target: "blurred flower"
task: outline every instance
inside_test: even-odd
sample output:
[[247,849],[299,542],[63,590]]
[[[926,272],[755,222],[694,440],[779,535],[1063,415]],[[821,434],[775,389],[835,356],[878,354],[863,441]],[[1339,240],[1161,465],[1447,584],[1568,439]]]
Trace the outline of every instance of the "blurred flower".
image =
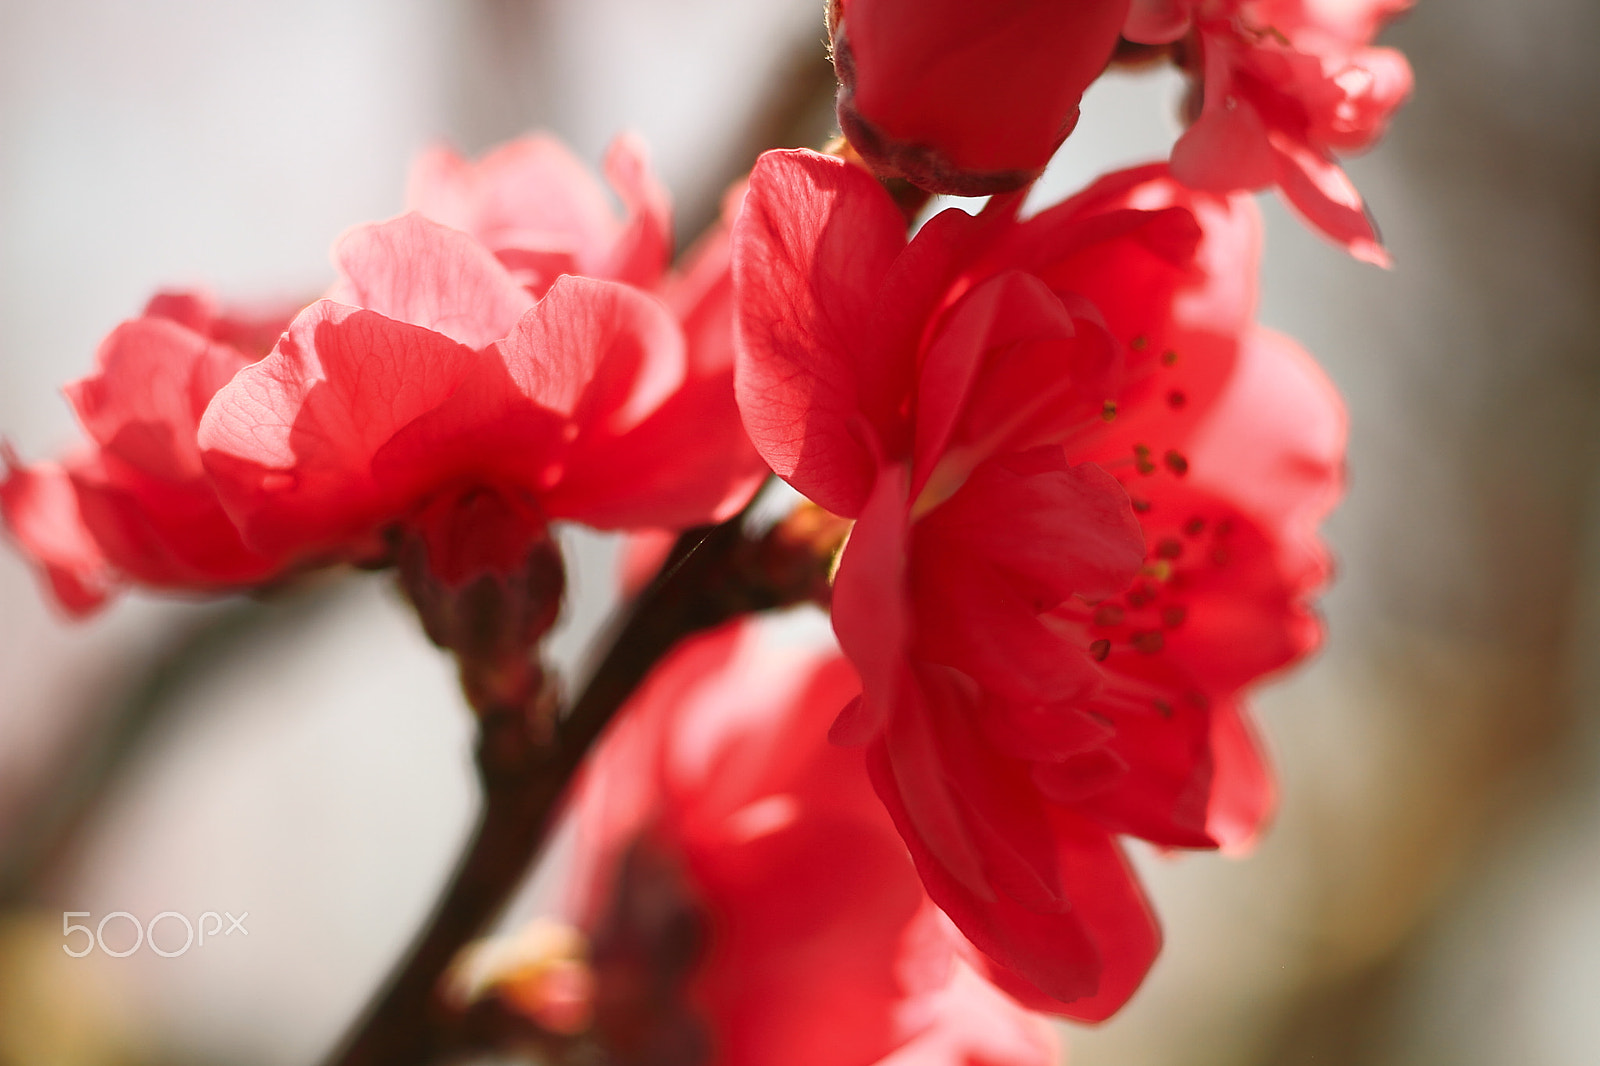
[[592,1024],[595,993],[593,969],[587,963],[588,941],[575,927],[540,917],[508,935],[476,942],[464,950],[446,973],[444,996],[458,1010],[467,1010],[488,997],[498,997],[510,1010],[527,1018],[537,1030],[560,1037],[580,1034]]
[[[124,582],[168,590],[217,592],[256,586],[305,567],[338,562],[399,567],[433,639],[461,651],[525,644],[553,621],[562,582],[547,523],[564,518],[603,528],[677,529],[726,518],[747,501],[766,469],[745,438],[732,397],[731,305],[725,228],[719,228],[681,274],[664,272],[671,252],[665,201],[632,139],[620,141],[607,166],[634,209],[633,223],[619,223],[582,168],[555,142],[532,137],[474,166],[438,151],[420,161],[412,194],[439,214],[480,233],[492,246],[416,214],[352,230],[335,248],[341,276],[328,296],[302,311],[260,318],[219,311],[194,294],[164,294],[101,345],[98,372],[69,390],[92,443],[60,464],[22,465],[9,455],[0,508],[16,540],[44,571],[58,600],[75,614],[91,611]],[[571,276],[591,268],[609,279]]]
[[643,144],[635,136],[623,134],[612,143],[604,162],[606,176],[624,205],[625,217],[618,219],[605,193],[586,168],[561,142],[547,135],[533,134],[510,141],[471,162],[445,146],[425,151],[412,166],[408,194],[409,206],[438,222],[472,235],[491,251],[534,295],[541,295],[562,273],[623,281],[648,289],[659,284],[670,263],[672,248],[669,196],[651,173]]
[[1411,93],[1412,75],[1405,57],[1395,49],[1370,47],[1385,23],[1411,6],[1407,0],[1134,0],[1125,34],[1140,43],[1164,43],[1188,36],[1186,63],[1197,80],[1195,121],[1176,144],[1172,155],[1173,175],[1194,188],[1220,192],[1254,190],[1276,185],[1310,224],[1363,260],[1386,266],[1388,257],[1354,187],[1335,160],[1336,154],[1367,150],[1383,135],[1391,115]]
[[[955,957],[955,938],[922,891],[901,843],[866,781],[859,753],[827,744],[828,723],[857,684],[851,669],[834,654],[773,648],[753,625],[739,623],[684,645],[654,672],[599,750],[574,801],[578,843],[569,916],[586,934],[593,1039],[620,1062],[712,1062],[722,1066],[862,1066],[882,1062],[905,1066],[1043,1066],[1055,1060],[1049,1028],[995,990]],[[504,1003],[544,1005],[533,986],[548,987],[551,966],[521,962],[491,984]]]
[[1189,193],[1157,167],[1114,175],[1061,206],[1020,224],[994,208],[975,218],[953,209],[933,218],[908,245],[900,212],[863,170],[809,152],[764,156],[734,238],[741,349],[738,393],[753,440],[776,471],[818,503],[858,520],[834,585],[834,627],[864,686],[833,727],[836,739],[867,744],[872,779],[903,834],[931,896],[986,955],[992,975],[1031,1004],[1079,1018],[1105,1018],[1131,994],[1154,956],[1159,938],[1113,834],[1129,832],[1166,845],[1244,844],[1265,814],[1270,788],[1235,702],[1243,685],[1311,648],[1317,632],[1303,602],[1327,573],[1311,529],[1337,490],[1343,417],[1333,392],[1292,344],[1257,332],[1253,321],[1257,223],[1246,202]]
[[853,147],[881,174],[902,176],[936,194],[979,195],[1019,188],[1034,180],[1078,120],[1080,96],[1110,60],[1129,0],[992,0],[984,5],[941,0],[831,0],[830,15],[833,55],[840,82],[838,122]]
[[60,463],[23,466],[8,452],[6,480],[0,484],[0,511],[20,546],[45,571],[57,601],[76,615],[96,610],[119,585],[137,583],[175,590],[211,591],[247,587],[269,579],[283,567],[282,557],[246,546],[219,502],[204,470],[196,438],[197,426],[213,394],[239,370],[264,356],[298,307],[260,314],[219,308],[203,293],[167,292],[153,298],[140,317],[121,324],[100,344],[94,373],[65,390],[90,440]]

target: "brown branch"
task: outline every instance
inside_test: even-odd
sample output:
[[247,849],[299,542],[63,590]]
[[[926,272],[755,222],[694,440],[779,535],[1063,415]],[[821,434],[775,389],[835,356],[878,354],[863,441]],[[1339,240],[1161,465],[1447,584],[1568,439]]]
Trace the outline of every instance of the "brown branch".
[[461,948],[488,927],[536,860],[560,812],[562,797],[590,748],[654,666],[682,639],[746,613],[799,603],[825,595],[828,565],[845,525],[818,523],[804,511],[806,525],[797,533],[795,523],[782,523],[758,541],[745,536],[743,514],[721,525],[685,532],[655,579],[624,616],[600,664],[551,737],[541,739],[536,718],[520,711],[482,714],[477,760],[484,791],[483,814],[447,891],[410,954],[344,1047],[327,1061],[338,1066],[394,1066],[429,1063],[445,1050],[450,1023],[436,993],[439,979]]

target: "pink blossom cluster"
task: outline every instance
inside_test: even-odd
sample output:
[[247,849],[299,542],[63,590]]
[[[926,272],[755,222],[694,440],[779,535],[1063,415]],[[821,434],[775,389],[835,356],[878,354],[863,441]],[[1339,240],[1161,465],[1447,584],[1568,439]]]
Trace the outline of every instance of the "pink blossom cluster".
[[[1315,529],[1341,491],[1345,417],[1336,393],[1303,349],[1255,322],[1261,231],[1249,192],[1275,185],[1312,225],[1364,260],[1387,258],[1336,155],[1371,146],[1410,87],[1404,59],[1370,42],[1405,0],[1011,0],[833,0],[829,11],[843,147],[765,154],[718,223],[675,266],[668,203],[634,138],[619,138],[604,161],[614,198],[554,139],[527,136],[472,162],[440,148],[416,163],[406,215],[349,230],[334,244],[335,283],[305,307],[231,309],[198,292],[164,292],[104,340],[91,375],[67,389],[88,438],[61,461],[24,465],[8,450],[0,513],[65,610],[87,615],[128,585],[190,595],[259,590],[332,565],[394,569],[430,637],[456,655],[480,715],[547,711],[537,652],[560,607],[564,569],[552,522],[641,535],[738,522],[769,470],[849,534],[766,564],[820,567],[837,647],[787,651],[751,619],[675,639],[594,752],[566,804],[578,834],[563,936],[449,987],[460,1012],[498,1011],[500,1037],[625,1063],[1033,1066],[1056,1056],[1045,1014],[1098,1022],[1128,1002],[1157,956],[1161,933],[1124,849],[1129,838],[1165,849],[1248,849],[1273,808],[1274,789],[1246,710],[1252,685],[1311,653],[1321,633],[1311,602],[1331,570]],[[1165,162],[1107,175],[1068,200],[1023,217],[1023,194],[1073,128],[1086,87],[1131,44],[1158,47],[1192,76],[1191,123]],[[978,214],[950,207],[913,225],[919,195],[993,193]]]
[[667,201],[631,137],[614,144],[606,167],[627,211],[621,220],[583,166],[554,140],[533,136],[470,164],[442,149],[417,161],[407,215],[349,230],[333,247],[338,279],[323,299],[259,316],[219,308],[203,292],[164,293],[102,342],[95,373],[67,390],[91,441],[58,464],[14,468],[0,495],[10,527],[71,612],[91,612],[121,585],[210,592],[259,586],[314,565],[392,563],[398,540],[419,537],[439,578],[456,584],[480,571],[513,571],[553,519],[604,528],[684,527],[729,516],[750,496],[763,470],[737,423],[731,389],[733,356],[726,234],[715,232],[681,271],[668,271],[671,243]]

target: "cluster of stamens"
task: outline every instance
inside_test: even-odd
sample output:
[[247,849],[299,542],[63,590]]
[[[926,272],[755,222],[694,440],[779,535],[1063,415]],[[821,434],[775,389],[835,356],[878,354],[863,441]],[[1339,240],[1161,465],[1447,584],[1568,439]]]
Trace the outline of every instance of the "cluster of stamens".
[[[1199,565],[1227,566],[1232,555],[1228,545],[1231,524],[1226,518],[1213,521],[1195,513],[1177,527],[1177,532],[1152,537],[1146,562],[1132,585],[1120,596],[1094,604],[1088,620],[1092,638],[1087,648],[1095,661],[1104,662],[1119,645],[1145,656],[1157,655],[1166,648],[1168,634],[1183,627],[1189,616],[1189,606],[1182,598]],[[1138,443],[1133,446],[1133,467],[1141,477],[1153,477],[1164,471],[1181,479],[1189,473],[1189,458],[1176,448],[1169,448],[1159,454],[1150,444]],[[1153,501],[1137,493],[1130,496],[1131,507],[1148,528]],[[1188,406],[1188,395],[1182,388],[1170,387],[1163,396],[1168,407],[1176,412]],[[1149,696],[1154,708],[1164,716],[1172,715],[1172,703],[1159,696]],[[1178,352],[1168,349],[1161,353],[1160,366],[1169,369],[1178,363]],[[1116,401],[1106,400],[1101,417],[1109,423],[1118,415]],[[1130,341],[1130,348],[1138,353],[1149,348],[1148,338],[1140,334]],[[1205,694],[1194,690],[1184,698],[1202,709],[1208,702]]]

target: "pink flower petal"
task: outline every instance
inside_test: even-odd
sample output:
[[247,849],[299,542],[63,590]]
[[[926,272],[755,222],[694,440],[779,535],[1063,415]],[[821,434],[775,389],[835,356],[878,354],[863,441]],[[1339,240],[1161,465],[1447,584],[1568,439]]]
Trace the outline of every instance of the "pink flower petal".
[[864,419],[866,428],[891,420],[895,400],[893,355],[867,353],[859,347],[873,316],[875,296],[905,242],[903,217],[875,181],[861,169],[807,151],[767,153],[752,172],[749,195],[735,228],[733,270],[738,302],[737,336],[740,350],[736,388],[747,431],[762,457],[780,474],[819,504],[839,514],[854,515],[865,505],[876,472],[873,454],[851,423]]
[[371,310],[397,321],[427,328],[471,348],[481,348],[505,336],[534,301],[485,247],[466,235],[414,213],[386,222],[357,227],[345,235],[335,247],[335,260],[344,278],[330,295],[334,300]]
[[97,354],[97,373],[67,387],[67,392],[86,430],[104,448],[148,475],[179,483],[204,476],[195,436],[201,416],[214,393],[252,360],[235,349],[211,342],[191,330],[162,318],[140,318],[120,324],[102,343]]
[[320,301],[299,315],[271,355],[241,372],[215,396],[199,427],[199,444],[222,501],[250,541],[266,550],[308,552],[366,546],[365,538],[413,503],[404,484],[378,485],[370,467],[375,456],[399,431],[446,400],[488,356],[475,352],[432,330],[329,301]]
[[52,463],[22,467],[8,444],[0,447],[0,457],[5,461],[5,477],[0,482],[0,516],[20,548],[30,557],[51,589],[57,603],[71,615],[84,618],[99,609],[109,597],[114,583],[113,573],[98,544],[83,523],[76,494],[65,467]]

